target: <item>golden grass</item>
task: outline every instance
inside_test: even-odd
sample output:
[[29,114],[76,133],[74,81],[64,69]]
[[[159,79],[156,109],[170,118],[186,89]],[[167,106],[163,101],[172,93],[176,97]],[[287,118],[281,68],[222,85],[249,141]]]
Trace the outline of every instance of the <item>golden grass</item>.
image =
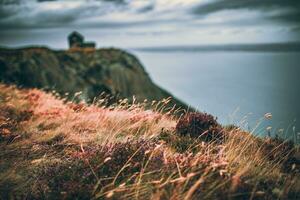
[[299,199],[300,192],[299,173],[299,151],[297,147],[288,148],[288,142],[275,142],[270,139],[258,138],[247,132],[237,129],[225,130],[226,136],[221,144],[213,141],[207,142],[185,136],[176,135],[175,128],[178,119],[172,112],[166,113],[162,112],[170,99],[152,103],[152,110],[146,109],[144,103],[137,103],[129,104],[125,99],[112,107],[105,107],[103,98],[92,105],[82,103],[76,104],[54,94],[50,94],[36,89],[18,89],[12,86],[0,85],[0,143],[1,157],[0,164],[0,198],[72,199],[76,198],[85,199],[200,199]]

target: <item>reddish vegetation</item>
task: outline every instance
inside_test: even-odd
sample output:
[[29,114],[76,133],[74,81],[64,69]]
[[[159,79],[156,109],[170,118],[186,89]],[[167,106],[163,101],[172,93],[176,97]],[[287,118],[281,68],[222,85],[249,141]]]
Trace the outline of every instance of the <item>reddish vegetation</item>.
[[0,84],[0,199],[154,199],[289,199],[299,199],[300,192],[299,151],[294,144],[277,139],[262,139],[235,128],[228,130],[222,128],[211,115],[200,113],[194,113],[188,114],[178,120],[172,113],[162,114],[162,106],[166,100],[153,105],[153,110],[146,110],[143,104],[137,104],[131,105],[125,100],[112,107],[106,107],[101,103],[106,101],[101,100],[93,105],[88,105],[84,103],[76,104],[39,90],[26,90]]
[[224,137],[223,132],[221,127],[217,122],[215,118],[211,115],[206,113],[188,113],[179,120],[176,126],[176,131],[181,135],[190,135],[191,137],[198,138],[202,139],[206,141],[219,140],[219,141],[223,139]]

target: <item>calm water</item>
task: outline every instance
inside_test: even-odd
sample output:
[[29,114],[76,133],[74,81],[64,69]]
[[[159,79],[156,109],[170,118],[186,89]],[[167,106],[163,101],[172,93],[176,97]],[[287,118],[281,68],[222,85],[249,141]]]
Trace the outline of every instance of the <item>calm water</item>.
[[[220,122],[224,124],[232,123],[242,125],[243,128],[253,130],[256,125],[261,121],[261,125],[257,128],[255,132],[262,135],[268,132],[264,129],[268,126],[272,127],[271,134],[279,133],[291,137],[300,132],[300,108],[299,104],[300,96],[300,53],[278,53],[232,52],[192,52],[187,53],[183,52],[144,52],[138,51],[134,52],[139,58],[154,81],[159,85],[168,90],[176,96],[192,106],[217,116]],[[273,116],[271,120],[261,119],[265,114],[270,112]]]

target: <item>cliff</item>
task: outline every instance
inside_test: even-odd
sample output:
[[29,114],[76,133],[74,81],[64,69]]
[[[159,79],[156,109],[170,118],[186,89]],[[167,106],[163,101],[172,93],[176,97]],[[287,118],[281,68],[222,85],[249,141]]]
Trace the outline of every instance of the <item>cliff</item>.
[[[101,49],[93,51],[86,51],[82,50],[72,51],[57,51],[42,47],[28,47],[30,48],[12,49],[0,48],[0,81],[9,84],[15,84],[27,88],[42,88],[48,90],[55,90],[61,94],[70,93],[70,97],[77,92],[82,91],[81,97],[88,101],[92,101],[96,97],[103,92],[121,98],[127,98],[131,101],[133,96],[140,102],[146,99],[150,101],[164,99],[172,96],[171,94],[154,84],[137,58],[131,54],[118,49]],[[179,107],[187,108],[187,106],[177,99],[171,98],[170,106],[175,104]]]

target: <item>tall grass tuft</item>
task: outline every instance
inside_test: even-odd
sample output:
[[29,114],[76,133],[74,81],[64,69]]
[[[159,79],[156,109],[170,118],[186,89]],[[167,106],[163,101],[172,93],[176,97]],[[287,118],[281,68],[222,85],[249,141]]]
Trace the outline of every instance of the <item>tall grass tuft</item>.
[[125,99],[112,105],[107,103],[107,98],[100,98],[89,105],[83,102],[75,103],[57,95],[34,89],[19,89],[15,87],[0,84],[0,199],[160,199],[300,199],[300,162],[299,147],[293,143],[276,138],[261,138],[233,126],[223,128],[212,115],[201,113],[188,113],[180,118],[175,115],[176,110],[167,108],[169,99],[153,102],[150,109],[147,101],[141,103],[137,102],[130,103]]

